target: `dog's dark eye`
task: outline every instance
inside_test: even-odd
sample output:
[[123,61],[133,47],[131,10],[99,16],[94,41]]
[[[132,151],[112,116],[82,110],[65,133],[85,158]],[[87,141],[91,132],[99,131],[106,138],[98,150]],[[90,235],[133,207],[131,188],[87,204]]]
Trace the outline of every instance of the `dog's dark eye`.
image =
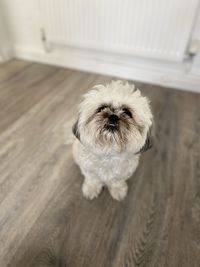
[[131,119],[132,118],[132,114],[130,110],[126,108],[123,108],[123,110],[124,114],[128,115]]
[[100,106],[97,110],[97,114],[98,113],[100,112],[104,109],[108,107],[105,105]]

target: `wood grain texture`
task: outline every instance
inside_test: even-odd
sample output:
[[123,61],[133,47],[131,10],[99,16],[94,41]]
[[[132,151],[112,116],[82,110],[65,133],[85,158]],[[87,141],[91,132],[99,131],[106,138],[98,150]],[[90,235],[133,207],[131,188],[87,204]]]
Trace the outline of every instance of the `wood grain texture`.
[[8,267],[83,267],[126,267],[139,266],[195,267],[200,266],[200,110],[200,95],[137,83],[143,93],[151,99],[156,125],[156,140],[154,148],[143,155],[138,169],[129,183],[128,197],[121,203],[114,201],[105,189],[97,200],[89,202],[83,198],[81,192],[82,177],[72,158],[71,149],[71,128],[82,93],[95,84],[110,81],[110,77],[79,72],[35,63],[14,60],[0,66],[0,267]]

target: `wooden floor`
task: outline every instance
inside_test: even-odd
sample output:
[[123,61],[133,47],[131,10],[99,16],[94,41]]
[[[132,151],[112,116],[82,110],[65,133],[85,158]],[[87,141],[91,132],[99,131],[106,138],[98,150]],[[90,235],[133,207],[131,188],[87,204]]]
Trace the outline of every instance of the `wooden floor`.
[[95,84],[108,81],[112,78],[17,60],[13,61],[0,66],[0,267],[40,267],[44,266],[65,267],[125,267],[136,266],[187,267],[200,266],[200,94],[190,93],[149,85],[139,84],[141,91],[151,99],[157,130],[155,148],[143,155],[138,169],[129,183],[129,194],[125,201],[119,203],[113,200],[106,190],[95,200],[91,202],[84,199],[81,193],[82,175],[72,159],[71,148],[71,128],[82,93]]

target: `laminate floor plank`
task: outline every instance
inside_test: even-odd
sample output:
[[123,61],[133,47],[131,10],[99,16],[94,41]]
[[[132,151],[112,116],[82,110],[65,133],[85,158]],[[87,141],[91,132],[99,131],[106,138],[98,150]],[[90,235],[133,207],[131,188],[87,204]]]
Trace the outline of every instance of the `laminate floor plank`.
[[17,76],[24,70],[29,66],[31,65],[31,63],[26,61],[14,59],[5,63],[0,64],[0,84],[1,84],[6,81],[11,80],[16,76]]

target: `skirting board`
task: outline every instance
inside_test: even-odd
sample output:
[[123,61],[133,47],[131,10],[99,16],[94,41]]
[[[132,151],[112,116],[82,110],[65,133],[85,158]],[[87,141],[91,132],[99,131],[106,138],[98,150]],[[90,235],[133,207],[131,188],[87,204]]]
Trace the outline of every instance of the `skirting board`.
[[5,62],[9,60],[14,57],[13,51],[11,47],[12,46],[8,44],[6,47],[4,45],[1,49],[0,54],[1,54],[0,61],[1,63]]
[[168,63],[140,60],[136,58],[134,60],[126,57],[117,58],[117,56],[99,53],[96,53],[84,50],[76,50],[71,48],[61,49],[52,49],[51,51],[47,52],[42,49],[27,48],[15,46],[14,51],[16,58],[54,65],[90,72],[103,74],[136,81],[159,85],[167,87],[185,90],[189,91],[200,92],[200,69],[195,69],[194,74],[190,72],[191,63],[177,65],[173,66],[173,63]]

